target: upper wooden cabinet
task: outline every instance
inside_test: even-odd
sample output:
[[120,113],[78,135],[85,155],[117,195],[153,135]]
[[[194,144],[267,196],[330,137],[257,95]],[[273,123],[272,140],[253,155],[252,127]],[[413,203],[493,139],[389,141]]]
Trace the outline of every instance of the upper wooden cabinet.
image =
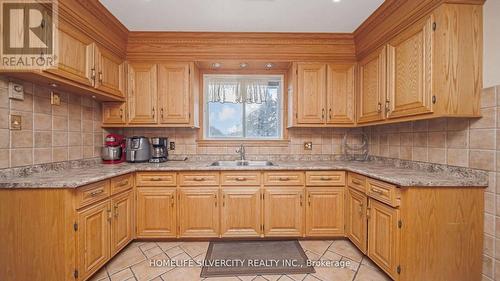
[[158,65],[158,107],[160,111],[160,117],[159,122],[163,124],[189,124],[191,112],[190,105],[192,98],[190,94],[190,65],[186,63],[164,63]]
[[158,118],[157,109],[157,65],[150,63],[129,63],[127,68],[128,70],[128,98],[127,102],[128,106],[128,122],[131,124],[152,124],[157,123]]
[[102,113],[103,123],[106,124],[125,124],[126,122],[126,107],[127,103],[115,102],[104,102],[106,103],[102,103],[102,107],[103,115]]
[[315,63],[294,63],[289,74],[289,108],[290,114],[289,127],[314,127],[331,125],[346,126],[350,126],[354,125],[355,119],[355,112],[354,108],[355,96],[355,64],[337,64]]
[[70,82],[75,82],[85,86],[90,87],[98,91],[117,97],[124,97],[125,83],[124,60],[105,48],[100,46],[91,38],[67,24],[60,24],[58,35],[59,45],[59,57],[58,64],[56,68],[47,69],[46,72],[51,73],[66,79]]
[[385,79],[386,69],[386,49],[385,47],[360,61],[359,66],[359,86],[358,109],[358,123],[365,123],[369,122],[380,121],[384,119],[383,104],[385,99],[386,85]]

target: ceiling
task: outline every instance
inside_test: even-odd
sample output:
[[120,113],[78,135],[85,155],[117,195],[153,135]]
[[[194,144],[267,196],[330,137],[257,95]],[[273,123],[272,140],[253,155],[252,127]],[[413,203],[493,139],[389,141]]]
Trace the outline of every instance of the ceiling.
[[124,24],[130,31],[203,31],[226,32],[344,32],[351,33],[371,14],[382,4],[384,0],[341,0],[337,3],[332,0],[181,0],[99,0],[102,4]]

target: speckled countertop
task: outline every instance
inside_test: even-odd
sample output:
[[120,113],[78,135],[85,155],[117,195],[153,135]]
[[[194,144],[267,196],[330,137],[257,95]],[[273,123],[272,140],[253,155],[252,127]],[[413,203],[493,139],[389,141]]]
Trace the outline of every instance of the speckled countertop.
[[204,161],[188,160],[186,161],[171,161],[159,164],[146,163],[136,164],[125,163],[114,165],[105,165],[97,162],[80,166],[67,167],[56,169],[50,169],[22,174],[14,174],[0,177],[0,188],[74,188],[123,174],[139,171],[210,171],[233,170],[341,170],[350,171],[397,185],[401,187],[414,186],[428,186],[443,187],[450,186],[461,187],[484,187],[488,185],[488,173],[483,171],[449,166],[414,162],[404,164],[387,161],[371,161],[363,162],[332,160],[324,160],[314,161],[310,160],[292,161],[272,161],[276,166],[262,167],[226,167],[210,166],[211,161]]

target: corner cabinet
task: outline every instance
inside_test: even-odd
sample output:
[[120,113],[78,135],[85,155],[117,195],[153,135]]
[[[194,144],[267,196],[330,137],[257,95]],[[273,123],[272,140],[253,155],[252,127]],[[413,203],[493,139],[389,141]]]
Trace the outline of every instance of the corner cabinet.
[[354,126],[355,122],[355,72],[356,66],[354,63],[348,64],[306,63],[300,62],[293,64],[289,72],[288,92],[289,104],[289,127],[317,127],[340,126]]
[[150,63],[129,63],[127,68],[128,76],[128,97],[127,101],[128,109],[128,123],[133,124],[152,124],[157,123],[158,118],[157,109],[157,65]]
[[345,209],[346,217],[346,230],[345,228],[346,235],[358,248],[362,252],[366,255],[367,245],[367,207],[368,201],[367,196],[363,193],[350,187],[346,188],[346,211]]
[[384,120],[385,113],[382,106],[385,101],[386,83],[385,84],[386,70],[386,49],[385,47],[380,50],[372,54],[360,61],[359,66],[359,86],[358,109],[358,117],[357,122],[360,124]]

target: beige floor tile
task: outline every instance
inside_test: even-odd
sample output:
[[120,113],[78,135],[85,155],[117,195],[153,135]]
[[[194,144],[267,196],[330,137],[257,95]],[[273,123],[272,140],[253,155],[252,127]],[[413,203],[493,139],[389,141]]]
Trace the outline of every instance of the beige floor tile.
[[91,279],[89,279],[89,281],[93,281],[108,280],[108,274],[105,268],[103,268],[101,269],[93,275]]
[[366,256],[363,256],[363,258],[361,264],[364,265],[377,269],[378,269],[377,265],[375,265],[371,259]]
[[[305,281],[317,281],[320,280],[312,275],[308,275],[302,280]],[[323,280],[326,281],[328,280]],[[330,281],[329,279],[328,281]],[[335,281],[337,281],[336,279]]]
[[141,245],[139,245],[139,248],[144,252],[155,247],[157,247],[156,243],[152,242],[147,242]]
[[168,257],[172,258],[180,254],[184,253],[184,251],[179,247],[174,247],[172,248],[171,248],[165,251],[165,252],[168,256]]
[[209,242],[187,242],[180,245],[180,246],[189,256],[194,257],[195,257],[201,254],[202,253],[207,252],[208,248]]
[[152,281],[164,281],[161,277],[157,277],[151,280]]
[[316,240],[303,240],[305,241],[300,241],[300,243],[303,249],[309,251],[313,252],[321,256],[327,250],[331,243],[327,242],[328,241]]
[[192,258],[184,252],[174,257],[173,257],[169,259],[176,262],[192,260]]
[[163,253],[163,252],[160,247],[156,247],[158,246],[154,247],[145,251],[143,251],[145,256],[148,258],[154,257],[155,256],[161,253]]
[[334,242],[333,242],[329,249],[331,251],[357,262],[361,262],[363,255],[352,243],[346,240],[339,240]]
[[280,277],[279,281],[295,281],[295,279],[293,279],[290,277],[286,275],[284,275]]
[[[267,279],[261,276],[258,276],[253,279],[251,280],[254,281],[266,281],[271,279]],[[276,280],[278,279],[274,279],[272,280]]]
[[305,251],[305,253],[309,260],[311,260],[315,261],[320,260],[321,256],[322,255],[319,255],[313,252],[309,251]]
[[326,251],[322,257],[321,256],[321,260],[339,261],[342,259],[342,256],[330,251]]
[[111,276],[115,273],[133,265],[141,262],[147,259],[146,258],[140,249],[133,245],[131,245],[126,248],[119,254],[110,261],[106,267],[106,268]]
[[195,280],[201,280],[200,274],[201,270],[199,267],[178,267],[171,270],[166,273],[161,275],[162,280],[172,281],[176,281]]
[[236,277],[211,277],[213,278],[207,278],[203,280],[212,281],[241,281]]
[[238,276],[238,278],[242,281],[251,281],[255,278],[257,277],[255,276]]
[[[138,281],[148,281],[159,276],[164,273],[168,271],[173,269],[173,267],[162,267],[164,266],[158,267],[154,267],[150,266],[150,260],[148,259],[135,265],[131,267],[132,270],[135,276]],[[166,260],[169,258],[163,253],[154,257],[153,258],[158,260],[162,260],[162,259]]]
[[360,263],[358,262],[356,262],[348,258],[344,257],[343,256],[342,261],[349,262],[348,268],[349,268],[354,271],[357,271],[360,265]]
[[129,269],[131,268],[128,268],[114,274],[110,276],[111,281],[120,281],[127,280],[131,278],[134,278],[133,272]]
[[281,280],[279,279],[283,276],[281,275],[265,275],[261,276],[266,280],[273,281]]
[[358,271],[356,276],[355,281],[390,281],[391,279],[384,273],[380,270],[375,269],[367,266],[365,265],[361,265]]
[[324,267],[315,267],[316,273],[310,274],[317,278],[321,280],[327,281],[331,280],[340,281],[351,281],[355,275],[356,272],[348,268],[325,267]]
[[157,242],[156,244],[164,251],[166,251],[170,249],[178,246],[182,244],[182,242]]
[[[285,275],[289,278],[296,281],[300,281],[304,279],[305,277],[306,279],[307,274],[287,274],[289,275]],[[281,281],[281,279],[279,280]]]

